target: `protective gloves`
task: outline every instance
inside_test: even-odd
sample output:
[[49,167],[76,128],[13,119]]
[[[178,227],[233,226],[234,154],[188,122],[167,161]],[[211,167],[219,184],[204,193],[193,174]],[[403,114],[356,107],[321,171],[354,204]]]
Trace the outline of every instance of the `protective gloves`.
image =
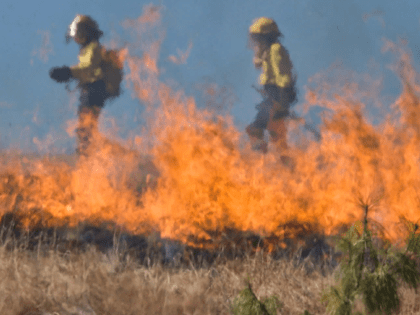
[[60,83],[65,82],[66,82],[72,78],[71,70],[69,67],[65,66],[61,67],[56,67],[52,68],[49,72],[50,77],[54,80]]

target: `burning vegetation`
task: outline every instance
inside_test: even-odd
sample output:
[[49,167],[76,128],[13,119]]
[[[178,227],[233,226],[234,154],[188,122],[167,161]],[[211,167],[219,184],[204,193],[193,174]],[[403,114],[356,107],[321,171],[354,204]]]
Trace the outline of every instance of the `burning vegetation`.
[[[318,105],[325,109],[319,141],[303,130],[301,121],[289,121],[288,149],[279,152],[272,146],[266,155],[252,151],[229,116],[220,116],[208,109],[199,108],[193,99],[159,81],[158,54],[162,36],[159,9],[149,6],[140,18],[123,24],[141,39],[138,47],[124,47],[119,56],[126,66],[127,81],[142,104],[146,106],[147,127],[126,146],[104,139],[100,134],[93,135],[95,144],[88,157],[82,157],[73,164],[53,156],[33,159],[12,157],[6,153],[1,156],[0,191],[0,213],[3,225],[10,226],[9,222],[16,222],[15,230],[23,232],[39,229],[78,228],[86,232],[99,228],[118,229],[128,237],[139,237],[133,244],[141,244],[143,236],[155,235],[192,248],[216,252],[229,244],[230,248],[242,244],[272,252],[290,246],[290,240],[306,239],[308,235],[336,235],[364,217],[359,201],[375,204],[369,222],[382,239],[396,244],[408,235],[402,223],[406,221],[418,222],[420,201],[417,189],[420,183],[419,170],[420,114],[419,101],[420,88],[408,53],[391,43],[386,43],[386,49],[394,51],[400,61],[395,69],[402,82],[402,92],[384,121],[375,125],[368,119],[366,105],[374,101],[356,80],[337,87],[322,78],[315,78],[305,96],[306,110]],[[141,57],[136,56],[139,48],[142,52]]]

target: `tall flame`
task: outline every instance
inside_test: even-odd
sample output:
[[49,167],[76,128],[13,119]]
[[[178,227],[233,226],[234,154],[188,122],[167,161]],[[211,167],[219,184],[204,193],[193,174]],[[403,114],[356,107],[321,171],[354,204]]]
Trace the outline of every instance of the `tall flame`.
[[[158,54],[162,36],[150,41],[151,36],[146,36],[147,46],[141,40],[151,28],[161,34],[159,8],[146,5],[144,14],[135,21],[127,21],[124,25],[138,35],[143,56],[135,56],[137,47],[126,47],[119,56],[128,67],[127,78],[135,94],[147,108],[148,125],[143,134],[136,135],[131,149],[96,136],[97,145],[90,158],[79,160],[74,168],[67,163],[46,158],[42,160],[25,161],[9,160],[3,155],[0,188],[0,212],[14,211],[24,218],[24,224],[29,227],[40,222],[47,225],[75,224],[86,220],[92,223],[113,222],[135,233],[147,233],[156,229],[164,236],[199,245],[227,229],[256,232],[264,236],[293,237],[301,225],[326,234],[338,233],[341,228],[363,219],[363,210],[359,203],[367,202],[373,205],[369,218],[383,228],[384,236],[394,242],[408,235],[401,225],[401,219],[417,222],[420,218],[418,188],[420,184],[419,169],[419,143],[420,139],[419,100],[420,87],[416,82],[416,73],[410,63],[410,55],[394,44],[386,42],[386,50],[393,50],[400,58],[399,66],[395,69],[402,80],[403,92],[392,107],[395,113],[376,126],[368,121],[361,87],[353,81],[337,90],[322,80],[306,94],[305,107],[320,106],[327,110],[320,129],[322,138],[318,143],[302,132],[300,122],[289,122],[290,135],[297,135],[287,151],[279,152],[272,146],[266,156],[252,151],[249,146],[242,143],[242,135],[229,116],[219,116],[207,109],[198,109],[193,99],[159,81]],[[155,176],[155,187],[142,190],[141,194],[134,189],[136,181],[150,183],[150,176]],[[158,172],[143,160],[145,154],[150,155]],[[280,159],[280,155],[287,156],[286,160]],[[361,92],[363,97],[356,99]]]

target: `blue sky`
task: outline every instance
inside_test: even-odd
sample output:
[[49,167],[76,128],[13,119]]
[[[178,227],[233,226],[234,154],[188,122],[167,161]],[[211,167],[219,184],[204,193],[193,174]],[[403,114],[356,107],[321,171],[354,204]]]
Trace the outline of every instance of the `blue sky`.
[[[298,76],[298,85],[301,101],[309,78],[335,63],[358,72],[366,72],[373,60],[377,64],[379,72],[384,77],[383,94],[396,97],[400,88],[398,78],[386,67],[394,60],[391,54],[382,54],[383,37],[396,42],[400,38],[408,40],[408,47],[412,50],[414,64],[417,68],[420,61],[420,1],[408,0],[397,2],[389,0],[350,0],[346,1],[328,0],[216,0],[208,1],[186,0],[162,0],[154,2],[99,0],[38,1],[3,0],[0,5],[0,24],[2,43],[0,47],[0,146],[32,150],[40,149],[32,142],[35,137],[48,144],[44,148],[71,152],[74,148],[74,139],[70,138],[65,131],[66,120],[76,118],[77,103],[71,101],[75,94],[68,94],[63,86],[49,79],[48,72],[51,67],[76,64],[79,47],[74,42],[66,44],[64,38],[68,26],[77,13],[91,15],[98,23],[105,35],[101,41],[105,43],[117,36],[121,39],[131,40],[120,24],[127,18],[134,19],[142,14],[144,5],[151,3],[162,6],[162,24],[166,33],[160,52],[159,67],[162,71],[161,80],[173,82],[200,101],[199,85],[206,82],[212,82],[229,87],[237,97],[231,112],[240,130],[255,117],[255,106],[261,98],[250,86],[256,83],[258,75],[252,64],[252,52],[247,47],[247,30],[253,19],[263,15],[275,19],[284,35],[283,43],[289,51]],[[105,108],[104,117],[115,117],[122,136],[139,127],[139,123],[132,118],[141,113],[143,106],[138,100],[131,97],[131,91],[127,90],[123,95]],[[177,50],[186,51],[191,42],[192,46],[186,64],[175,64],[169,60],[169,55],[177,55]],[[307,118],[316,121],[316,116]]]

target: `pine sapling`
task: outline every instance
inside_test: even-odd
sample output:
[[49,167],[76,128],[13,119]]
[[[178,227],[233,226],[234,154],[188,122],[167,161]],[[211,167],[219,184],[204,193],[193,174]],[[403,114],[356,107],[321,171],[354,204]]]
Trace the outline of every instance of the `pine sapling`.
[[339,282],[339,286],[333,286],[323,294],[321,301],[328,302],[327,310],[336,315],[351,315],[356,298],[361,298],[368,314],[391,314],[400,311],[400,301],[397,293],[398,285],[398,280],[402,280],[414,288],[418,287],[420,276],[416,268],[416,262],[408,256],[408,251],[417,255],[420,251],[420,245],[419,236],[415,237],[413,233],[409,236],[407,250],[403,254],[390,250],[389,245],[384,249],[378,249],[374,247],[371,233],[368,229],[368,213],[371,207],[366,203],[361,203],[364,211],[363,231],[361,235],[353,225],[343,238],[337,243],[337,248],[342,251],[345,257],[340,266],[341,272],[335,276]]
[[247,288],[241,291],[238,296],[234,300],[232,306],[232,313],[235,315],[277,315],[277,309],[281,309],[283,305],[275,295],[267,297],[259,301],[252,289],[250,282],[248,280],[247,284]]

